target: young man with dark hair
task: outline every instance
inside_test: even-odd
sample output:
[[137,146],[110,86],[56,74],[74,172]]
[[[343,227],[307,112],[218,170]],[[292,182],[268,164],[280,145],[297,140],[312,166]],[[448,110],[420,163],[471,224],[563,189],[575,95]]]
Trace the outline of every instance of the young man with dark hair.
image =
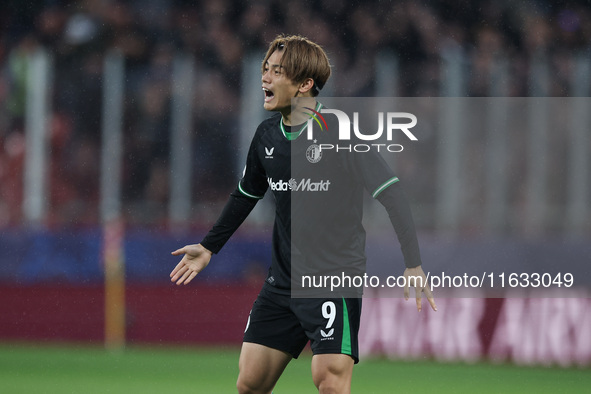
[[[363,188],[367,190],[385,206],[399,239],[407,268],[403,275],[426,278],[421,266],[418,244],[410,210],[396,177],[378,155],[366,155],[362,157],[328,155],[322,163],[337,163],[336,167],[313,165],[313,172],[330,178],[330,194],[310,193],[312,200],[292,197],[292,185],[283,187],[294,180],[296,169],[292,167],[291,157],[304,138],[298,138],[308,126],[309,110],[320,111],[322,105],[314,99],[330,77],[331,70],[328,58],[320,46],[300,36],[279,36],[270,45],[262,64],[262,88],[264,92],[264,109],[278,113],[260,124],[250,146],[243,176],[213,228],[199,244],[186,246],[175,251],[172,255],[185,255],[170,275],[173,282],[186,285],[208,264],[213,253],[217,253],[249,214],[270,187],[276,200],[276,215],[273,233],[272,261],[267,278],[249,316],[239,362],[238,392],[243,393],[270,393],[291,358],[297,358],[309,340],[313,351],[312,366],[313,381],[320,393],[345,393],[350,391],[353,364],[359,361],[357,341],[361,309],[361,298],[350,294],[304,298],[292,297],[293,267],[301,255],[312,270],[326,260],[340,268],[353,266],[360,274],[365,268],[364,244],[365,236],[361,224]],[[311,221],[339,234],[330,234],[320,242],[292,226],[292,211]],[[436,310],[435,302],[425,280],[421,285],[415,281],[417,308],[421,311],[421,293],[425,292],[432,308]],[[319,220],[305,208],[299,209],[302,200],[326,205]],[[296,108],[308,108],[306,113],[293,108],[293,98],[304,101]],[[403,293],[408,300],[408,285]],[[338,225],[330,223],[338,217]]]

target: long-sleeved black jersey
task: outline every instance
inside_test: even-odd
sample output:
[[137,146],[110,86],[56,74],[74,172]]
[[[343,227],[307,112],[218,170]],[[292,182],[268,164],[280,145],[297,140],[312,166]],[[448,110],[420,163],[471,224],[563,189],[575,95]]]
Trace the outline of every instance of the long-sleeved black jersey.
[[[358,152],[319,148],[338,143],[338,125],[329,119],[326,129],[316,133],[313,141],[306,138],[307,123],[289,128],[283,124],[281,114],[276,114],[260,124],[250,146],[244,173],[217,222],[201,243],[205,247],[215,253],[219,251],[269,188],[275,198],[276,210],[272,243],[272,259],[266,282],[272,291],[288,294],[294,284],[300,284],[302,275],[362,275],[365,271],[365,232],[362,223],[364,189],[385,206],[400,242],[406,266],[411,268],[421,264],[417,239],[410,209],[396,176],[378,152]],[[318,102],[316,110],[321,110]]]

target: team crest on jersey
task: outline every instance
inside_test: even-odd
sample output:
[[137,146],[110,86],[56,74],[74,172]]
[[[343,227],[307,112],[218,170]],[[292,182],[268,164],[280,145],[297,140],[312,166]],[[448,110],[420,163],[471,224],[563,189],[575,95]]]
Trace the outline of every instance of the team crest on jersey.
[[316,163],[320,161],[322,157],[322,152],[320,146],[316,144],[311,144],[308,148],[306,152],[306,156],[307,160],[311,163]]

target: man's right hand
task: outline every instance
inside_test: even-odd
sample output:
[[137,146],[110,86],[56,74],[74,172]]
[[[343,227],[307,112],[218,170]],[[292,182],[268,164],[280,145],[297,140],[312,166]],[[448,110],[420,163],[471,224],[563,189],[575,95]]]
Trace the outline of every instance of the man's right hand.
[[182,259],[173,270],[170,275],[172,282],[176,282],[177,285],[183,284],[186,285],[200,272],[208,265],[212,255],[212,252],[207,249],[200,244],[195,244],[191,245],[187,245],[171,253],[176,256],[184,254]]

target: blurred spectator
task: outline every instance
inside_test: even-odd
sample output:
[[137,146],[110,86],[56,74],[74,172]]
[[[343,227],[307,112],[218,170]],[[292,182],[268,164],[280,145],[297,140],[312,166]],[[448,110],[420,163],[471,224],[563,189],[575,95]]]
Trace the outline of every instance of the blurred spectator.
[[336,71],[332,82],[334,94],[342,96],[372,96],[375,92],[375,56],[386,49],[398,57],[398,96],[440,96],[442,54],[453,49],[466,56],[466,95],[484,96],[491,95],[491,77],[501,62],[506,61],[509,79],[504,96],[526,96],[532,94],[529,77],[533,61],[545,61],[553,78],[546,95],[568,96],[571,88],[575,54],[589,50],[591,41],[591,10],[585,0],[555,1],[530,0],[518,2],[483,0],[385,1],[345,2],[334,0],[290,1],[266,0],[247,2],[236,0],[145,0],[3,1],[0,8],[0,226],[16,222],[20,211],[27,58],[37,47],[47,48],[54,61],[51,128],[52,166],[52,221],[67,223],[90,223],[97,220],[104,54],[115,49],[125,57],[125,175],[124,198],[134,223],[164,223],[167,214],[171,108],[171,77],[173,60],[178,53],[193,54],[197,73],[192,106],[194,117],[194,205],[223,200],[236,180],[234,147],[237,143],[243,58],[252,51],[262,56],[268,42],[280,33],[298,33],[309,37],[326,47]]

